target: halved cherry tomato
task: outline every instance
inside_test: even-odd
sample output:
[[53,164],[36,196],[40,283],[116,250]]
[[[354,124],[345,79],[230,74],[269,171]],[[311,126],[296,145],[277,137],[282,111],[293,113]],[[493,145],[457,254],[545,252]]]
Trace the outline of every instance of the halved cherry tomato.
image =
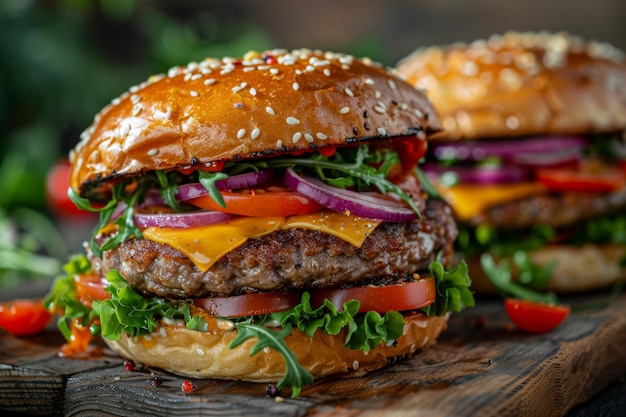
[[300,303],[301,295],[296,292],[271,292],[267,293],[254,293],[234,296],[222,297],[214,297],[194,300],[196,306],[205,310],[211,315],[225,317],[236,317],[267,314],[287,310]]
[[560,306],[552,305],[526,300],[520,300],[509,297],[505,299],[505,305],[508,316],[518,328],[530,333],[545,333],[550,331],[557,327],[568,315],[570,311],[570,306]]
[[543,168],[536,171],[537,180],[550,189],[556,191],[606,192],[622,189],[626,183],[626,174],[615,167],[585,168],[584,166],[579,169],[555,168]]
[[265,190],[248,190],[244,192],[221,191],[226,205],[225,209],[219,205],[208,195],[188,200],[186,202],[201,208],[246,216],[260,217],[271,216],[286,216],[300,214],[309,214],[319,210],[323,207],[313,200],[299,193],[285,189],[274,187]]
[[42,332],[51,320],[52,315],[45,307],[41,299],[20,299],[0,304],[0,328],[16,336],[28,336]]
[[425,307],[433,303],[436,297],[436,289],[434,277],[414,281],[384,286],[364,286],[341,289],[323,289],[311,291],[311,303],[314,308],[320,306],[326,298],[341,310],[343,303],[354,299],[360,302],[359,312],[375,311],[379,312],[412,310]]
[[109,285],[107,281],[94,272],[87,274],[77,274],[73,276],[75,289],[78,300],[85,306],[90,307],[93,300],[104,300],[109,298],[110,294],[104,289]]

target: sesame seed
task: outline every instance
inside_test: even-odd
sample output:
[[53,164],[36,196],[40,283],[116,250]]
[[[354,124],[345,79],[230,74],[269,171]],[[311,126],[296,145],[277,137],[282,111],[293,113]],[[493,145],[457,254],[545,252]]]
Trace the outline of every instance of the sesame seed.
[[184,78],[184,81],[189,81],[191,79],[192,75],[191,73],[187,73]]
[[251,66],[246,66],[248,67],[244,67],[243,70],[245,72],[249,72],[255,70],[255,67]]
[[297,132],[293,135],[292,140],[292,141],[294,144],[298,142],[302,137],[302,133],[301,132]]
[[249,91],[252,96],[256,96],[257,92],[255,88],[251,87]]
[[166,337],[167,335],[167,333],[164,327],[160,327],[159,329],[159,333],[162,337]]
[[193,90],[191,90],[190,93],[191,96],[196,97],[200,94],[197,91]]
[[316,135],[317,138],[321,140],[325,140],[327,139],[327,135],[323,134],[325,133],[320,132],[319,131]]
[[296,119],[298,118],[292,117],[291,116],[287,118],[286,121],[288,125],[295,125],[300,123],[300,120]]
[[133,106],[132,114],[133,116],[137,116],[141,113],[142,109],[142,106],[139,104],[135,104],[137,105]]
[[194,74],[191,78],[191,80],[195,80],[194,81],[202,78],[203,76],[203,74]]
[[519,119],[515,116],[509,116],[508,118],[507,116],[505,123],[508,129],[514,130],[518,128],[519,126]]
[[422,112],[418,109],[414,109],[414,113],[417,117],[422,118],[424,116]]
[[292,86],[292,88],[296,91],[300,90],[299,89],[299,84],[296,82],[294,82]]
[[141,97],[137,95],[131,95],[131,97],[130,98],[132,103],[135,104],[139,103],[141,101]]
[[272,107],[267,106],[265,109],[267,113],[273,116],[274,114],[275,116],[275,112]]
[[152,341],[153,339],[151,335],[150,334],[146,334],[148,335],[143,336],[146,341]]
[[350,89],[346,87],[344,90],[345,94],[346,94],[351,97],[354,97],[354,94],[351,89]]
[[381,92],[377,90],[375,92],[375,96],[377,99],[381,97]]
[[325,76],[329,76],[331,75],[331,71],[327,68],[326,67],[323,71],[323,72]]
[[377,113],[383,114],[387,111],[385,109],[380,106],[375,106],[374,109]]
[[312,65],[307,65],[306,67],[306,71],[311,72],[313,72],[315,69],[316,68]]
[[392,79],[388,79],[387,81],[389,86],[392,90],[395,90],[396,89],[396,85],[394,81]]
[[345,114],[349,112],[350,110],[350,108],[346,106],[346,107],[341,108],[340,111],[341,114]]
[[251,139],[253,140],[257,138],[260,134],[260,130],[259,128],[255,128],[251,133]]
[[273,75],[275,75],[279,73],[279,72],[278,68],[272,68],[268,71]]
[[237,134],[237,138],[239,139],[242,139],[245,135],[246,134],[246,130],[242,128],[241,130],[240,128]]
[[277,140],[276,144],[276,148],[280,150],[281,148],[282,150],[283,144],[282,140],[278,139],[280,140]]
[[355,371],[359,369],[359,365],[360,365],[358,360],[354,360],[352,366]]
[[296,75],[302,75],[302,71],[298,69],[295,70]]
[[240,86],[236,86],[231,89],[233,93],[237,93],[243,88]]
[[121,132],[120,132],[122,137],[126,137],[129,133],[131,129],[131,125],[129,123],[125,123],[122,128]]
[[206,79],[204,82],[204,84],[208,86],[213,84],[217,81],[213,78],[209,78],[211,79]]
[[365,84],[370,85],[374,85],[374,81],[372,79],[368,78],[364,80]]
[[402,110],[406,110],[408,109],[408,105],[405,103],[401,103],[400,107]]
[[244,106],[245,105],[241,102],[238,102],[234,103],[233,107],[236,108],[243,108]]
[[205,352],[201,348],[197,348],[196,351],[196,352],[198,355],[199,356],[204,356]]
[[313,143],[314,139],[312,135],[308,133],[306,133],[304,134],[305,140],[309,143]]
[[387,133],[386,129],[385,129],[381,127],[377,129],[377,132],[381,135],[386,136],[387,134]]

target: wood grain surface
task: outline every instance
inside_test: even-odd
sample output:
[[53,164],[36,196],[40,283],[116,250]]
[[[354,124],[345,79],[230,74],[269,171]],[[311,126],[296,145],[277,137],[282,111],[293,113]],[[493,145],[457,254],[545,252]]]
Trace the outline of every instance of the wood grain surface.
[[587,400],[626,373],[626,295],[622,295],[607,306],[573,313],[559,328],[546,335],[529,335],[516,330],[509,321],[500,300],[480,300],[479,306],[452,316],[447,330],[434,348],[361,378],[346,379],[330,378],[318,381],[304,388],[300,397],[293,399],[285,392],[285,397],[273,398],[265,394],[266,384],[211,380],[193,380],[194,388],[190,394],[180,391],[183,378],[155,369],[124,370],[123,360],[104,348],[101,357],[79,360],[57,357],[58,348],[64,341],[54,329],[32,338],[17,338],[0,333],[0,415],[11,412],[45,415],[83,416],[87,415],[180,416],[198,415],[219,416],[429,416],[563,416],[575,405]]

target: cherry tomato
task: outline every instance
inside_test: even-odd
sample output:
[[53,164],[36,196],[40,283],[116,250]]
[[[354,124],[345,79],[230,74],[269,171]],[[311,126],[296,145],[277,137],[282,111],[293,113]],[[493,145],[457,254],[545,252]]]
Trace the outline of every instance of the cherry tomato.
[[324,298],[329,300],[340,309],[344,303],[353,299],[361,302],[359,312],[375,311],[379,312],[412,310],[425,307],[433,303],[436,297],[436,288],[434,278],[427,278],[414,281],[386,286],[362,286],[343,289],[323,289],[311,291],[311,303],[314,308],[324,303]]
[[107,281],[95,273],[83,274],[78,274],[74,275],[74,285],[77,297],[80,302],[87,307],[91,307],[92,301],[95,300],[101,300],[108,299],[111,295],[104,289],[109,285]]
[[299,193],[285,189],[275,187],[263,190],[240,192],[221,191],[226,205],[225,209],[219,205],[209,195],[187,200],[187,202],[201,208],[246,216],[287,216],[291,215],[312,213],[319,210],[323,207],[313,200]]
[[198,307],[204,309],[212,315],[224,317],[236,317],[267,314],[287,310],[300,303],[301,297],[299,293],[295,292],[272,292],[268,293],[254,293],[234,296],[222,297],[214,297],[194,300],[194,304]]
[[69,198],[67,192],[69,185],[69,178],[71,168],[67,160],[64,159],[58,162],[48,173],[46,180],[46,197],[49,207],[53,213],[59,216],[68,217],[81,216],[83,217],[94,216],[94,213],[77,208]]
[[510,297],[505,299],[505,305],[507,313],[510,318],[518,328],[530,333],[545,333],[550,331],[557,327],[568,315],[570,311],[570,306],[560,306],[552,305],[526,300],[518,300]]
[[537,180],[551,190],[560,191],[602,192],[608,192],[618,190],[623,188],[626,182],[626,177],[624,173],[615,167],[601,167],[592,168],[583,166],[579,169],[555,168],[543,168],[536,171]]
[[44,306],[41,299],[20,299],[0,304],[0,328],[16,336],[25,336],[34,335],[41,332],[47,326],[51,319],[52,315]]

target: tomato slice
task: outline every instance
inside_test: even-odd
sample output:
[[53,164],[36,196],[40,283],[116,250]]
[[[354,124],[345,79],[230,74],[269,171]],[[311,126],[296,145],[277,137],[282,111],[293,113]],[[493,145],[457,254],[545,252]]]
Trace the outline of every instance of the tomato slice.
[[213,297],[194,300],[195,306],[203,309],[213,316],[228,317],[237,317],[267,314],[287,310],[299,304],[301,300],[301,295],[296,292],[270,292],[268,293],[254,293],[234,296],[222,297]]
[[218,204],[208,195],[188,200],[186,201],[191,204],[204,209],[224,212],[232,214],[255,217],[286,216],[300,214],[309,214],[319,210],[323,207],[313,200],[299,193],[285,189],[274,187],[264,190],[258,190],[242,192],[221,191],[226,207],[222,207]]
[[550,331],[557,327],[568,315],[570,311],[570,306],[560,306],[552,305],[526,300],[520,300],[509,297],[505,299],[505,307],[508,315],[515,325],[522,330],[531,333],[545,333]]
[[92,300],[104,300],[109,298],[110,294],[104,289],[109,285],[107,281],[96,273],[92,272],[87,274],[77,274],[73,276],[75,289],[78,300],[84,305],[91,308]]
[[592,168],[583,166],[579,169],[557,168],[543,168],[536,171],[537,180],[550,189],[556,191],[604,192],[608,192],[622,189],[626,183],[626,175],[616,167],[609,167],[605,166]]
[[42,332],[51,320],[52,315],[45,307],[41,299],[20,299],[0,304],[0,328],[16,336],[28,336]]
[[385,286],[364,286],[341,289],[323,289],[311,291],[311,303],[314,308],[320,306],[326,298],[341,310],[343,303],[352,300],[359,300],[360,304],[359,312],[375,311],[379,312],[412,310],[425,307],[433,303],[436,297],[436,288],[435,281],[433,277],[409,282],[401,283]]

